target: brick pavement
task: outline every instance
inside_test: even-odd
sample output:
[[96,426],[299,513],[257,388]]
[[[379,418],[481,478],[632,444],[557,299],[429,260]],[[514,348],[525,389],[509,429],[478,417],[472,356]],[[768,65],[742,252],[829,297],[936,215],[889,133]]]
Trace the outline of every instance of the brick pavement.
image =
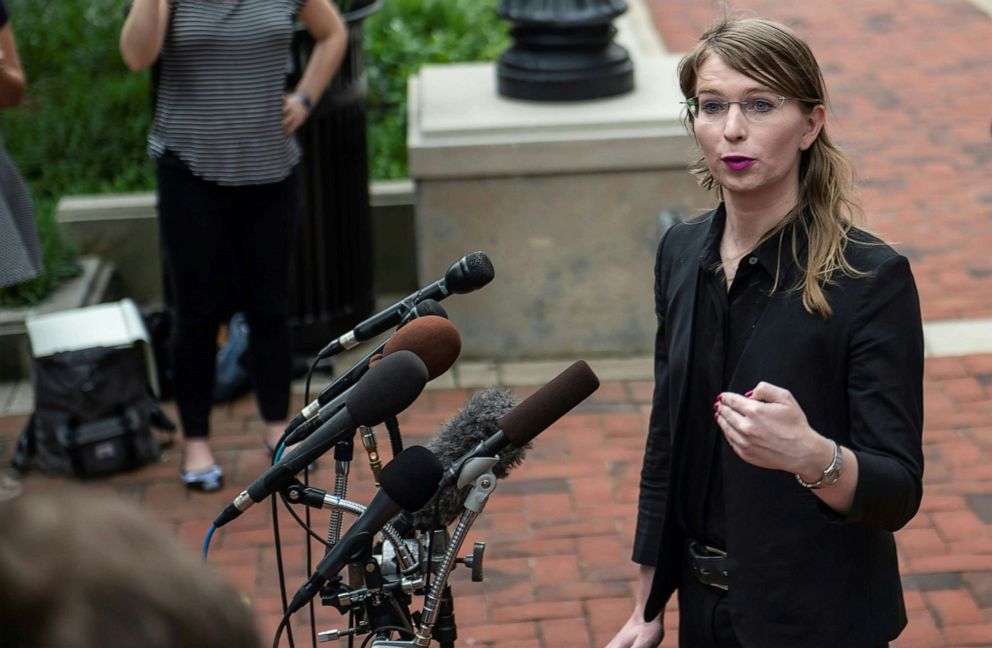
[[[832,129],[862,169],[869,224],[912,258],[927,320],[992,316],[992,260],[986,248],[992,239],[992,149],[989,137],[992,91],[992,20],[965,0],[889,0],[779,3],[768,0],[744,0],[735,5],[794,25],[812,44],[823,66],[833,97]],[[486,582],[473,585],[462,568],[453,576],[461,645],[491,645],[503,647],[602,646],[629,614],[635,571],[628,559],[633,530],[638,470],[647,418],[650,383],[615,380],[541,437],[525,464],[499,486],[468,540],[487,539]],[[928,359],[926,371],[925,494],[920,514],[897,535],[910,622],[895,648],[992,645],[992,354]],[[178,452],[168,450],[162,463],[130,474],[71,487],[118,493],[135,500],[173,526],[181,541],[195,551],[215,514],[266,465],[253,403],[247,398],[216,411],[213,419],[218,456],[227,469],[229,487],[214,495],[187,494],[177,482]],[[219,533],[212,545],[210,562],[251,599],[264,636],[270,636],[280,614],[267,507],[257,506]],[[692,0],[647,0],[667,48],[676,51],[688,48],[712,15],[709,3]],[[423,442],[468,396],[464,389],[429,391],[400,420],[408,443]],[[292,587],[302,581],[302,539],[282,518]],[[0,417],[0,461],[6,462],[25,417]],[[367,470],[356,468],[350,497],[366,502],[372,493]],[[59,489],[68,483],[34,474],[24,482],[27,489]],[[319,629],[338,626],[334,614],[318,611]],[[675,616],[669,610],[665,646],[674,646]],[[330,485],[327,461],[313,477],[319,485]],[[319,529],[326,518],[314,515]]]
[[[733,6],[749,15],[775,19],[790,25],[809,41],[824,71],[833,106],[827,123],[836,140],[853,156],[861,174],[868,224],[912,260],[921,295],[926,320],[992,316],[992,259],[987,246],[992,237],[992,66],[992,19],[967,0],[833,0],[828,2],[760,0],[734,0]],[[676,53],[690,48],[714,16],[713,3],[699,0],[646,0],[666,48]]]
[[[594,396],[537,439],[524,464],[499,485],[465,545],[482,538],[488,542],[485,583],[471,583],[464,567],[454,571],[453,583],[461,646],[491,645],[503,648],[603,646],[629,613],[636,569],[628,560],[633,531],[639,468],[652,384],[640,381],[606,382]],[[929,359],[926,372],[925,495],[920,513],[897,537],[911,622],[894,648],[992,645],[992,355]],[[105,480],[79,484],[32,474],[23,483],[27,490],[78,488],[117,493],[137,501],[172,526],[185,545],[197,551],[212,519],[267,463],[260,442],[261,426],[249,397],[215,411],[212,423],[219,458],[228,471],[228,488],[214,495],[187,493],[177,481],[178,453],[170,449],[160,464]],[[270,638],[280,614],[268,506],[257,506],[219,532],[212,542],[209,562],[251,599],[264,635]],[[399,419],[407,444],[422,443],[469,397],[468,389],[429,390]],[[303,582],[303,537],[283,514],[282,528],[292,589]],[[0,418],[0,461],[7,461],[24,417]],[[367,468],[356,462],[349,497],[364,503],[373,495]],[[317,486],[331,487],[331,462],[325,460],[312,478]],[[318,629],[340,627],[335,611],[318,610]],[[675,646],[676,620],[671,609],[665,620],[671,631],[663,646]],[[313,516],[318,532],[326,527],[326,513]],[[516,388],[523,397],[533,388]]]

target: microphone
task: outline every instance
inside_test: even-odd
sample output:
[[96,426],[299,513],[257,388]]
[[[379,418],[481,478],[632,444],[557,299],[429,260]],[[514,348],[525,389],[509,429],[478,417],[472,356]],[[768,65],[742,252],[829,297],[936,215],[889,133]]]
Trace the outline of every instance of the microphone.
[[[419,318],[402,327],[379,347],[383,358],[402,350],[411,351],[423,361],[427,368],[429,381],[449,370],[461,352],[461,338],[457,329],[449,320],[433,315],[427,315]],[[340,410],[351,389],[351,384],[361,378],[378,360],[378,352],[373,352],[326,389],[294,418],[287,427],[291,431],[284,440],[285,448],[307,437],[310,433]],[[331,389],[339,384],[346,385],[338,389]]]
[[599,386],[599,379],[584,360],[574,363],[545,385],[510,410],[496,421],[497,431],[457,459],[446,469],[441,482],[441,489],[457,482],[460,471],[466,462],[476,457],[492,457],[508,448],[523,448],[535,437],[594,392]]
[[376,425],[406,409],[420,394],[427,381],[427,368],[413,352],[402,350],[385,357],[363,377],[348,395],[342,408],[331,417],[315,432],[297,446],[288,456],[282,458],[247,487],[215,520],[214,527],[219,528],[237,517],[251,506],[290,484],[294,476],[359,425]]
[[381,476],[381,488],[370,502],[365,511],[322,559],[311,576],[294,596],[288,608],[289,613],[295,612],[313,598],[324,584],[333,577],[348,563],[359,559],[370,547],[375,534],[392,518],[402,510],[415,510],[421,508],[436,491],[443,469],[435,456],[423,446],[411,446],[398,454],[383,470]]
[[[332,399],[339,396],[355,383],[364,373],[368,369],[370,360],[384,348],[384,342],[320,392],[319,396],[300,411],[287,425],[287,430],[293,430],[316,413],[317,409]],[[417,304],[404,318],[400,325],[400,329],[410,322],[421,316],[433,315],[447,319],[447,313],[436,300],[428,299]]]
[[451,294],[466,294],[487,285],[494,278],[494,269],[490,260],[483,252],[473,252],[463,257],[451,265],[442,278],[415,292],[400,301],[359,323],[355,328],[332,341],[318,353],[318,359],[326,358],[351,348],[380,334],[399,323],[405,314],[416,304],[427,299],[441,300]]
[[[445,469],[449,468],[465,454],[496,433],[499,429],[498,421],[518,404],[519,400],[510,390],[488,389],[474,393],[460,411],[444,423],[436,435],[428,442],[427,447],[437,458]],[[406,532],[411,528],[426,531],[450,524],[462,513],[466,496],[472,485],[458,489],[455,483],[439,489],[436,495],[421,509],[411,514],[402,514],[399,526],[404,527],[401,531]],[[499,453],[499,460],[491,469],[498,479],[505,478],[511,470],[522,463],[526,450],[532,445],[528,443],[520,447],[508,447]]]

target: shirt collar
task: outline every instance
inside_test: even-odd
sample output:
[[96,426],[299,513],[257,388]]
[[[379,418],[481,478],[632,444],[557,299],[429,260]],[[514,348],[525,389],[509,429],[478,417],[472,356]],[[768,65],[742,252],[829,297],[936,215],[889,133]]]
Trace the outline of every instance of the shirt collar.
[[[777,269],[783,277],[796,264],[792,248],[793,233],[795,232],[797,248],[796,254],[801,258],[806,248],[806,237],[804,229],[794,222],[764,241],[754,250],[743,257],[741,263],[749,263],[751,257],[757,258],[754,263],[759,264],[770,276],[775,277]],[[720,241],[726,222],[725,204],[721,202],[713,214],[700,256],[700,267],[710,273],[721,266],[721,260],[719,249]]]

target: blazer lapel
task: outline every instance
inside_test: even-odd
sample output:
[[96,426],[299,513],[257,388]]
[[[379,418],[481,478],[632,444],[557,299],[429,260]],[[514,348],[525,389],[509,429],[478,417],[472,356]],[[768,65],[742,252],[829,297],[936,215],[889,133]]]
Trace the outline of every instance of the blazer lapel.
[[696,295],[698,289],[699,267],[699,256],[704,237],[700,237],[688,247],[683,257],[684,261],[672,276],[674,283],[670,290],[669,313],[669,336],[668,347],[669,351],[670,393],[674,399],[674,407],[671,417],[673,443],[678,437],[684,421],[688,384],[688,374],[693,341]]

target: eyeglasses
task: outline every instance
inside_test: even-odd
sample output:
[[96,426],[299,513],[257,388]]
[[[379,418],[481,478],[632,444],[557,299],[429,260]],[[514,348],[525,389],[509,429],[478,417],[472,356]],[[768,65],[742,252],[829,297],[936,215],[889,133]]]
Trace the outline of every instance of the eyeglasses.
[[767,96],[756,96],[742,101],[728,101],[716,96],[699,96],[690,98],[680,103],[686,105],[693,118],[705,123],[718,123],[724,121],[729,113],[730,105],[737,104],[746,118],[750,121],[755,122],[767,121],[777,114],[787,98],[780,95],[769,95]]

